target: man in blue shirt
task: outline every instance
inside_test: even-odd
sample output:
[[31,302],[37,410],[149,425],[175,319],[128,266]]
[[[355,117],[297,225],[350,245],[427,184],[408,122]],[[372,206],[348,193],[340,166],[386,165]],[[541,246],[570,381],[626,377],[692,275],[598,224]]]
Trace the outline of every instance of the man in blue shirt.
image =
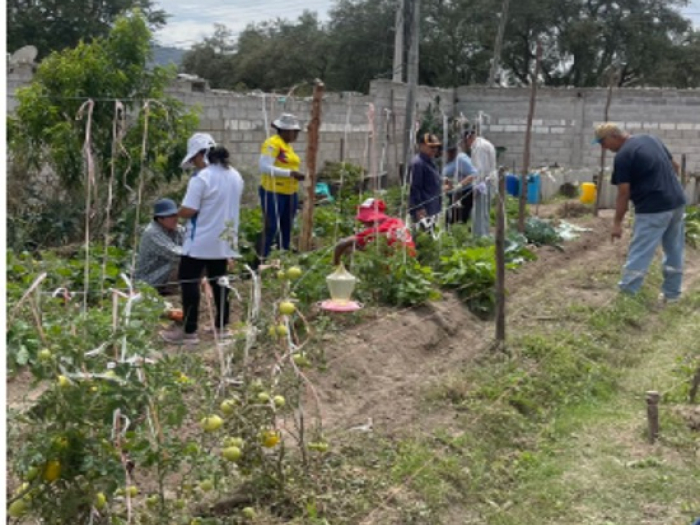
[[477,171],[466,153],[460,151],[456,143],[450,145],[447,150],[447,163],[443,169],[443,175],[450,190],[451,206],[450,223],[460,222],[465,224],[470,218],[473,201],[473,183]]
[[622,223],[628,209],[629,201],[633,202],[635,210],[635,223],[627,260],[619,286],[622,292],[634,294],[640,289],[657,248],[661,244],[664,254],[662,296],[663,302],[675,302],[679,300],[681,293],[684,251],[684,218],[686,198],[677,176],[679,169],[665,145],[656,137],[649,135],[630,135],[612,123],[603,123],[596,128],[594,143],[600,144],[602,148],[615,152],[614,169],[611,182],[618,188],[615,217],[611,235],[613,240],[622,237]]
[[431,217],[441,212],[442,179],[433,161],[438,154],[441,144],[437,137],[429,133],[419,135],[418,139],[419,153],[413,158],[410,168],[410,189],[409,208],[413,221],[417,222],[422,219]]

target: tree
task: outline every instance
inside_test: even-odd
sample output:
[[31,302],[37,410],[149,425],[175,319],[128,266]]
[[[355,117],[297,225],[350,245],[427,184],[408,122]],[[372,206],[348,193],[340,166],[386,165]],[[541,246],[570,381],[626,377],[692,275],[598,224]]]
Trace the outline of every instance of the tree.
[[183,57],[181,68],[186,72],[197,75],[207,80],[212,88],[233,88],[239,82],[235,65],[235,53],[236,45],[231,31],[221,24],[216,24],[214,34],[206,39],[201,43],[194,45]]
[[[698,85],[696,64],[700,62],[696,33],[692,33],[690,23],[678,12],[685,0],[520,0],[511,4],[501,57],[502,82],[518,85],[529,84],[538,39],[543,43],[542,79],[546,85],[587,87],[607,84],[607,71],[613,66],[622,68],[622,85],[637,85],[689,87]],[[323,78],[330,90],[367,91],[372,78],[392,78],[396,0],[338,0],[324,26],[314,14],[306,13],[293,23],[279,19],[248,27],[230,47],[230,73],[221,87],[231,87],[239,83],[249,89],[283,89],[315,77]],[[489,74],[502,0],[426,0],[422,5],[419,83],[433,86],[451,86],[486,83]],[[204,50],[196,47],[201,65],[188,65],[186,69],[211,79],[223,77],[223,73],[207,66],[223,60],[214,42],[205,42]]]
[[[36,189],[26,180],[46,167],[52,171],[58,184],[55,192],[46,190],[41,199],[62,203],[66,214],[85,209],[84,204],[79,205],[84,194],[86,173],[83,145],[85,139],[87,116],[76,120],[80,108],[89,98],[94,101],[91,129],[91,150],[95,168],[95,190],[101,201],[91,209],[91,230],[96,231],[105,216],[106,184],[114,172],[117,178],[114,182],[114,215],[135,204],[140,180],[144,180],[146,189],[181,174],[179,163],[183,155],[186,139],[196,124],[196,117],[174,98],[165,95],[165,89],[175,76],[174,68],[146,68],[150,53],[151,34],[144,17],[136,12],[118,19],[109,35],[50,55],[40,65],[31,85],[16,92],[19,104],[15,115],[8,118],[8,145],[15,173],[20,173],[27,188]],[[121,140],[114,141],[115,99],[123,102],[126,125]],[[148,100],[148,128],[145,138],[146,110]],[[141,151],[145,142],[145,157]],[[48,184],[44,178],[39,184]]]
[[138,8],[142,11],[152,30],[164,26],[166,19],[165,12],[155,8],[153,0],[7,0],[7,41],[8,51],[13,51],[25,45],[33,45],[37,47],[40,59],[52,52],[74,47],[82,40],[87,41],[108,35],[111,28],[117,17],[131,9]]
[[622,69],[621,85],[668,85],[680,42],[686,38],[690,29],[690,22],[676,10],[684,3],[680,0],[658,2],[653,0],[522,0],[514,4],[507,28],[503,62],[517,83],[528,83],[537,39],[543,42],[544,52],[542,74],[546,85],[568,85],[588,87],[604,84],[607,70],[613,65]]
[[362,1],[340,0],[330,13],[330,20],[328,27],[329,54],[332,58],[327,81],[329,89],[367,92],[371,79],[378,78],[392,78],[394,38],[394,30],[396,3],[391,0],[368,0]]

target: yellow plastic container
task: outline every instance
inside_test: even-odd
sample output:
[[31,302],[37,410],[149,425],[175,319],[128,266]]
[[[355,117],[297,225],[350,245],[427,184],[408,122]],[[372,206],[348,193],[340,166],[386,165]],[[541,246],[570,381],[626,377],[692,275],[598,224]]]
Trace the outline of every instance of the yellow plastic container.
[[591,183],[582,183],[581,188],[582,192],[580,197],[580,201],[585,204],[591,204],[596,201],[597,193],[597,189],[595,184]]
[[331,297],[334,303],[339,304],[346,304],[350,302],[357,281],[356,277],[349,273],[341,262],[335,272],[334,272],[326,278],[327,283]]

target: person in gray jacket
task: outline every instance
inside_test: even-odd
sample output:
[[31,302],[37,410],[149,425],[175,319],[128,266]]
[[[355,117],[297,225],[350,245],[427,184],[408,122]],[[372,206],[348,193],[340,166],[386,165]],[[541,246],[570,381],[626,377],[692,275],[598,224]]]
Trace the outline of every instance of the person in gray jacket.
[[170,295],[178,292],[178,269],[184,237],[184,228],[178,224],[178,208],[173,200],[165,198],[157,201],[154,205],[153,221],[150,222],[143,232],[140,243],[135,274],[135,279],[148,284],[153,287],[162,295]]

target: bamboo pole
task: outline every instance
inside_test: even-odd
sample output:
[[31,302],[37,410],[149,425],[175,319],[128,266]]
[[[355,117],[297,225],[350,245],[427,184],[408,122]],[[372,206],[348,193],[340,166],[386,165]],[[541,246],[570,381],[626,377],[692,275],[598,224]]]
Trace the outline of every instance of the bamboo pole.
[[505,344],[506,333],[505,316],[505,201],[506,197],[505,186],[505,168],[500,167],[498,174],[498,191],[497,214],[495,247],[496,251],[496,342],[502,349]]
[[307,175],[305,180],[306,196],[304,203],[302,218],[302,230],[300,242],[300,250],[309,252],[312,248],[313,215],[315,199],[316,173],[316,158],[318,149],[319,135],[319,131],[321,120],[321,105],[325,87],[321,81],[317,80],[314,86],[312,104],[311,119],[308,125],[308,133],[306,157]]
[[[606,153],[605,149],[601,147],[600,168],[597,180],[596,181],[596,198],[594,206],[594,216],[598,216],[600,204],[602,198],[603,188]],[[610,75],[607,94],[606,104],[604,112],[604,122],[608,122],[609,118],[609,111],[611,103],[614,85],[616,84],[618,75],[616,70],[611,70]]]
[[530,152],[532,125],[536,105],[537,83],[539,75],[542,52],[542,45],[539,39],[537,45],[535,68],[531,83],[531,92],[529,108],[526,127],[525,143],[523,157],[523,172],[521,176],[521,190],[519,204],[519,213],[518,228],[519,232],[523,233],[525,229],[525,213],[527,198],[527,178],[529,170],[530,158]]

